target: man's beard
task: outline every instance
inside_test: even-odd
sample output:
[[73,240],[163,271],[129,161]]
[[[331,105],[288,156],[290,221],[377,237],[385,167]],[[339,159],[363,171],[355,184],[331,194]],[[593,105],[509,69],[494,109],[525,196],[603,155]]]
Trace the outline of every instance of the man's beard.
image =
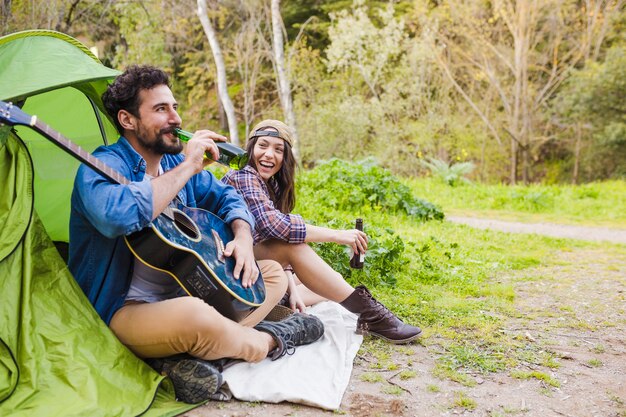
[[150,142],[145,139],[146,135],[140,127],[136,133],[137,138],[143,147],[159,155],[168,154],[177,154],[183,151],[183,147],[182,143],[179,139],[175,144],[168,144],[163,136],[166,134],[173,133],[174,127],[169,127],[160,130],[156,136],[154,141]]

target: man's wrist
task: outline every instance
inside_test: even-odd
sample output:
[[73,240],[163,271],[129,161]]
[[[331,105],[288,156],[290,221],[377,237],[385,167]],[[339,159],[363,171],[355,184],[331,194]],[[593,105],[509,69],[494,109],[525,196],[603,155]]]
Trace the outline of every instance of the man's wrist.
[[231,228],[235,237],[240,238],[248,238],[252,240],[251,228],[248,222],[242,219],[234,219],[231,223]]

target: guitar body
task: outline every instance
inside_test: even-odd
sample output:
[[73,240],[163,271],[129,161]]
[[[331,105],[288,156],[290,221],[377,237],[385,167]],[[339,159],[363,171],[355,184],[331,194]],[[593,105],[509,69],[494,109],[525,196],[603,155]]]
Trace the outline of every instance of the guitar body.
[[260,273],[256,282],[248,288],[243,287],[240,280],[233,275],[235,260],[231,257],[223,257],[224,245],[232,240],[234,236],[229,226],[218,217],[206,210],[187,207],[178,202],[174,208],[168,208],[167,215],[162,214],[153,221],[150,226],[125,237],[127,244],[136,257],[148,266],[170,274],[188,294],[202,299],[228,318],[239,322],[265,301],[265,287]]

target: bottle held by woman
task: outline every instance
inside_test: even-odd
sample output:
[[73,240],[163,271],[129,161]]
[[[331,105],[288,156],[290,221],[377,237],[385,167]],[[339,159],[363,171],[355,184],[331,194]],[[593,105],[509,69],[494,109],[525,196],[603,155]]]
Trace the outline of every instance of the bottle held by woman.
[[[354,253],[350,261],[351,268],[356,269],[362,269],[364,265],[365,253],[360,251]],[[357,218],[355,224],[355,230],[363,231],[363,218]]]

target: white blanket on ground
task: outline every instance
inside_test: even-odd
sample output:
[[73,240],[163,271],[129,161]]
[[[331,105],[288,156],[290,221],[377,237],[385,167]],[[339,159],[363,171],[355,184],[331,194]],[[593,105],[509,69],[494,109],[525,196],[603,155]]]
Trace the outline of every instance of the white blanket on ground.
[[234,397],[240,400],[276,403],[284,401],[309,405],[331,410],[338,409],[352,373],[353,361],[363,340],[362,336],[355,333],[356,321],[357,317],[334,302],[323,302],[307,310],[307,314],[313,314],[323,321],[325,328],[324,336],[318,341],[310,345],[297,347],[293,355],[283,357],[275,361],[268,359],[256,364],[242,362],[228,368],[222,373]]

